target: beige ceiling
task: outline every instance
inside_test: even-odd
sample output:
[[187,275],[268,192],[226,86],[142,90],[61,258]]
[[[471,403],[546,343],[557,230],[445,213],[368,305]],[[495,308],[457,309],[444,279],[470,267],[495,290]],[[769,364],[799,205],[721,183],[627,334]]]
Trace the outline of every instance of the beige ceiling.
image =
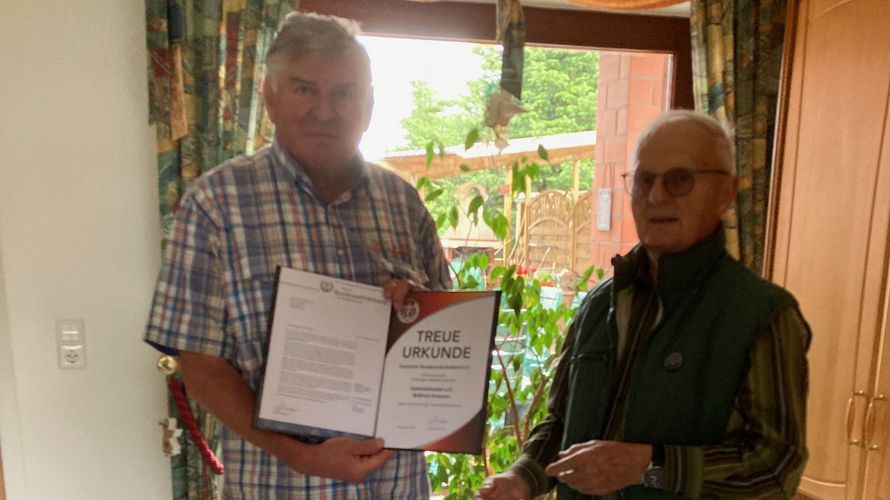
[[[606,9],[598,9],[575,3],[568,0],[521,0],[522,5],[532,7],[559,9],[582,10],[598,10],[603,11]],[[612,12],[635,14],[647,14],[663,16],[682,17],[689,17],[690,9],[690,2],[686,1],[666,8],[655,9],[644,11],[632,11],[626,12],[614,11]],[[497,0],[460,0],[465,2],[494,4]]]

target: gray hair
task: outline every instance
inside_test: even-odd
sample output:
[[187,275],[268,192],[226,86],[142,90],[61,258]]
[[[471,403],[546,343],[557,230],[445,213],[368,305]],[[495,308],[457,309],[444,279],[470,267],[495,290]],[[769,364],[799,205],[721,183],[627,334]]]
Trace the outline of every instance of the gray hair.
[[366,49],[356,38],[361,32],[359,24],[354,20],[328,15],[296,11],[288,14],[280,26],[277,34],[266,55],[266,75],[275,90],[275,76],[282,67],[305,55],[337,56],[352,48],[358,48],[368,64],[368,71],[370,75],[370,62]]
[[711,139],[712,150],[718,162],[717,167],[722,168],[731,173],[735,173],[735,156],[733,136],[732,130],[723,125],[716,119],[709,115],[691,110],[678,109],[669,111],[661,115],[648,125],[638,136],[634,149],[634,158],[636,158],[641,148],[656,131],[665,126],[686,123],[694,124],[703,130]]

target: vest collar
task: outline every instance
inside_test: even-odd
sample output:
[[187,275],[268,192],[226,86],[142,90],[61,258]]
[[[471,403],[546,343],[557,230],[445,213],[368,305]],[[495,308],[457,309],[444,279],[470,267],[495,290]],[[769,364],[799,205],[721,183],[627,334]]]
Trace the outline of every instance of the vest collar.
[[[659,275],[656,290],[660,296],[694,288],[710,274],[717,263],[725,254],[725,239],[723,227],[721,224],[712,234],[683,251],[664,255],[659,258],[658,271]],[[651,283],[649,264],[645,251],[641,245],[637,245],[627,255],[613,258],[615,289],[620,290],[638,281],[645,281]]]

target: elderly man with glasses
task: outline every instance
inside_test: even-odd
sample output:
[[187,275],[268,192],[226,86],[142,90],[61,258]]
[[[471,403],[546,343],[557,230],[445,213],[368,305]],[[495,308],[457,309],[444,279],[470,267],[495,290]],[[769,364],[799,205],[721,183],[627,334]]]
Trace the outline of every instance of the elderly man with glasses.
[[672,111],[658,118],[639,136],[634,155],[634,169],[625,176],[640,244],[626,255],[614,257],[614,277],[601,282],[586,298],[568,332],[551,391],[548,416],[532,432],[515,464],[507,471],[488,478],[479,495],[486,500],[529,499],[557,487],[559,500],[598,497],[647,498],[790,498],[794,494],[806,461],[805,420],[807,389],[807,352],[812,334],[790,293],[754,274],[726,253],[721,218],[737,195],[738,179],[733,173],[732,140],[715,119],[690,111]]

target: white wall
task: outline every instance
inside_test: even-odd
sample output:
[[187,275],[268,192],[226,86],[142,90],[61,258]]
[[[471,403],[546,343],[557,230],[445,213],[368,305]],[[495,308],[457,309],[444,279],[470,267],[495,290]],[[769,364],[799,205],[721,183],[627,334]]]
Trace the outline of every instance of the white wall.
[[[69,3],[45,0],[5,1],[0,19],[0,443],[9,500],[106,499],[161,499],[171,497],[167,460],[161,455],[159,419],[165,414],[163,378],[154,368],[155,354],[140,341],[159,260],[153,133],[147,122],[147,94],[145,77],[144,6],[142,1],[84,0]],[[87,338],[87,369],[63,371],[57,368],[54,326],[55,318],[84,318]]]

